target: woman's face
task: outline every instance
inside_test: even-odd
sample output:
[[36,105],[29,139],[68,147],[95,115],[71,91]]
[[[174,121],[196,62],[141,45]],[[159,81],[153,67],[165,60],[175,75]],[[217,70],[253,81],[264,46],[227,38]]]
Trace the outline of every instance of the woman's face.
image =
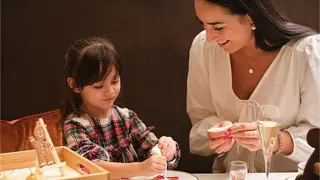
[[219,46],[229,53],[233,53],[238,51],[251,42],[255,43],[254,42],[254,34],[252,28],[252,22],[251,18],[247,15],[239,15],[231,14],[227,9],[223,7],[209,2],[205,0],[195,0],[195,9],[197,18],[201,21],[206,32],[206,37],[209,42],[218,42]]

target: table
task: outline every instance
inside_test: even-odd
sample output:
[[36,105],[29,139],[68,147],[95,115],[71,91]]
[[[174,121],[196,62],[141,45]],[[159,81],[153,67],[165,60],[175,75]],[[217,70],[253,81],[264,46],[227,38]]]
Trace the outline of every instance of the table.
[[[228,173],[224,173],[222,174],[192,174],[195,176],[200,180],[229,180],[229,175]],[[272,180],[294,180],[298,173],[294,172],[292,174],[292,172],[290,173],[272,173],[269,175],[269,179]],[[247,180],[266,180],[266,178],[265,173],[249,173],[247,177]]]

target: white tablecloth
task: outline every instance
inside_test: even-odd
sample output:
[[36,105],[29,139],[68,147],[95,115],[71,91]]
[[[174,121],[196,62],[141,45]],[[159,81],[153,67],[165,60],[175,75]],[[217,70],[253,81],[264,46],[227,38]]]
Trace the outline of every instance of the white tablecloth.
[[[195,176],[200,180],[229,180],[229,174],[225,173],[227,174],[192,174]],[[294,180],[298,173],[271,173],[269,176],[269,180]],[[265,175],[265,173],[249,173],[247,177],[247,180],[265,180],[267,179]]]

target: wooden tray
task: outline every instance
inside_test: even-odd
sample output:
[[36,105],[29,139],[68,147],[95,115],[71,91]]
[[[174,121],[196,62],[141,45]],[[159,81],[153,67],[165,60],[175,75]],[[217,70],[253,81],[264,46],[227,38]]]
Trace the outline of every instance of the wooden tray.
[[[44,180],[49,179],[76,180],[74,179],[85,180],[109,180],[110,176],[109,172],[105,170],[89,160],[73,151],[63,146],[55,147],[56,150],[61,162],[66,162],[65,171],[65,176],[62,176],[54,178],[46,178],[46,173],[45,169],[51,167],[49,166],[42,168],[43,170]],[[19,174],[24,173],[23,177],[25,177],[20,179],[25,179],[30,173],[29,169],[35,167],[36,154],[36,150],[31,150],[27,151],[21,151],[9,153],[4,153],[0,154],[0,171],[5,173],[7,178],[10,179],[10,174],[17,173],[19,172]],[[86,173],[80,168],[84,166],[89,170],[89,174]],[[29,171],[25,171],[26,168]]]

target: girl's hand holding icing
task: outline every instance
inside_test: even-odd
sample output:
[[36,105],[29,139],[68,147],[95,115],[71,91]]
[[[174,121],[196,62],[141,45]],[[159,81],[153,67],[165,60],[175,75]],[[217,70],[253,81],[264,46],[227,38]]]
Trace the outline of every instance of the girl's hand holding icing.
[[164,172],[167,166],[167,164],[166,160],[164,156],[160,156],[156,154],[153,155],[147,159],[145,161],[141,162],[140,166],[141,174],[146,175],[144,176],[149,176],[162,173]]
[[170,137],[162,136],[159,140],[158,145],[161,150],[162,155],[165,156],[166,160],[167,161],[171,161],[173,159],[176,152],[176,142]]

